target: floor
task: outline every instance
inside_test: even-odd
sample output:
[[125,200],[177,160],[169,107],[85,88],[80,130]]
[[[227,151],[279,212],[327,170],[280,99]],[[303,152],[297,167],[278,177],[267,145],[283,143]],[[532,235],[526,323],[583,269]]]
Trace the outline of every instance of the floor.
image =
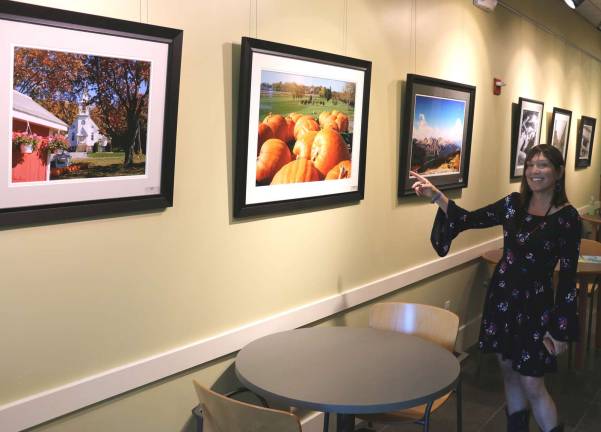
[[[559,372],[548,376],[546,380],[547,386],[558,407],[560,420],[565,422],[565,432],[601,432],[601,350],[590,349],[585,368],[581,370],[568,369],[567,354],[560,357]],[[505,407],[501,374],[495,358],[491,355],[480,355],[477,349],[469,350],[469,356],[462,364],[463,388],[463,432],[505,432],[506,428],[504,408]],[[450,398],[444,406],[432,414],[430,432],[452,432],[456,430],[456,407],[454,398]],[[422,431],[421,426],[412,424],[397,426],[376,426],[372,428],[360,428],[365,431],[399,432]],[[531,420],[530,431],[539,431],[535,421]]]

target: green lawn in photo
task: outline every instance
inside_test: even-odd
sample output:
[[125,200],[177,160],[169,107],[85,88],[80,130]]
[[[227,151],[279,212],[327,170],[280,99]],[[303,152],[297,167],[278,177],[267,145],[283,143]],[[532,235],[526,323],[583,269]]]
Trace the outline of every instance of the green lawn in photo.
[[87,158],[73,158],[71,162],[71,166],[79,166],[83,168],[73,171],[66,171],[58,176],[51,176],[51,180],[57,180],[81,178],[92,178],[122,176],[145,175],[145,155],[140,155],[134,154],[132,166],[125,168],[123,164],[125,156],[124,152],[102,152],[100,153],[89,153]]
[[301,114],[309,114],[317,118],[321,112],[336,110],[345,114],[349,117],[349,123],[352,124],[354,113],[354,108],[345,103],[331,99],[328,101],[322,98],[316,97],[313,98],[313,103],[307,104],[302,104],[300,99],[294,99],[291,94],[277,94],[272,96],[262,93],[260,99],[260,104],[259,121],[262,121],[269,113],[278,114],[285,116],[293,112]]

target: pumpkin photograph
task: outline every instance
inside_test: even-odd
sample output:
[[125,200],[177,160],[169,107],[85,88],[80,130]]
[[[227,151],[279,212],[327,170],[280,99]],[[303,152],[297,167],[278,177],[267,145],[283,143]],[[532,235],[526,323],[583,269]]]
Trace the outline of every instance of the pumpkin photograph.
[[[257,138],[257,169],[256,186],[270,186],[277,184],[324,180],[329,171],[336,165],[345,160],[350,161],[353,140],[354,108],[356,87],[355,83],[266,70],[261,75],[259,122]],[[270,165],[266,172],[266,159],[261,150],[270,137],[287,144],[292,160],[307,159],[311,161],[311,170],[316,170],[320,175],[284,175],[276,176],[278,170],[284,169],[284,165],[278,163]],[[333,177],[332,179],[342,179],[347,177]],[[271,183],[275,176],[278,181]],[[291,167],[285,167],[288,172]]]
[[239,130],[235,161],[234,217],[247,216],[281,210],[299,209],[339,202],[359,201],[363,198],[367,133],[367,122],[371,68],[371,62],[323,52],[245,37],[242,41],[242,55],[240,67],[240,89],[238,119]]

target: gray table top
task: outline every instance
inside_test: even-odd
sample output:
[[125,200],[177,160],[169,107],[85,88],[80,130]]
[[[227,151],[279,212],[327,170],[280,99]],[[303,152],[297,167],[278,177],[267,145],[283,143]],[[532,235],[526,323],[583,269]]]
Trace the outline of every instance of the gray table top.
[[459,362],[452,353],[435,344],[420,338],[395,332],[364,328],[342,327],[314,327],[276,333],[256,340],[244,347],[238,354],[235,362],[237,376],[245,386],[258,394],[287,405],[321,411],[348,414],[387,412],[420,405],[443,395],[454,388],[460,372]]

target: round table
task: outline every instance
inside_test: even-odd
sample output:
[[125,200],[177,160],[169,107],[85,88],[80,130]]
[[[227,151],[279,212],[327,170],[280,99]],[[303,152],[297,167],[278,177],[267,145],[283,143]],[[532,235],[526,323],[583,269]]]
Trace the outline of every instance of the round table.
[[[584,368],[585,354],[584,331],[587,327],[588,293],[586,288],[579,290],[578,299],[578,305],[579,327],[581,330],[580,342],[576,342],[575,357],[576,368]],[[601,264],[592,263],[578,262],[576,278],[579,286],[586,287],[593,282],[595,278],[601,275]],[[503,248],[486,251],[481,257],[488,263],[495,265],[499,262],[503,255]],[[596,336],[596,347],[601,349],[601,319],[597,319]],[[589,254],[582,243],[580,253],[584,255]],[[555,269],[554,279],[556,279],[559,269],[559,262]],[[597,307],[598,309],[598,317],[601,312],[601,302],[598,301]],[[589,315],[588,319],[593,320]]]
[[378,413],[403,409],[429,402],[447,393],[456,386],[460,370],[459,363],[453,354],[440,346],[415,336],[369,328],[335,327],[314,327],[276,333],[253,341],[242,349],[236,357],[236,375],[246,387],[262,396],[287,405],[343,415],[343,427],[338,430],[353,430],[355,413]]

